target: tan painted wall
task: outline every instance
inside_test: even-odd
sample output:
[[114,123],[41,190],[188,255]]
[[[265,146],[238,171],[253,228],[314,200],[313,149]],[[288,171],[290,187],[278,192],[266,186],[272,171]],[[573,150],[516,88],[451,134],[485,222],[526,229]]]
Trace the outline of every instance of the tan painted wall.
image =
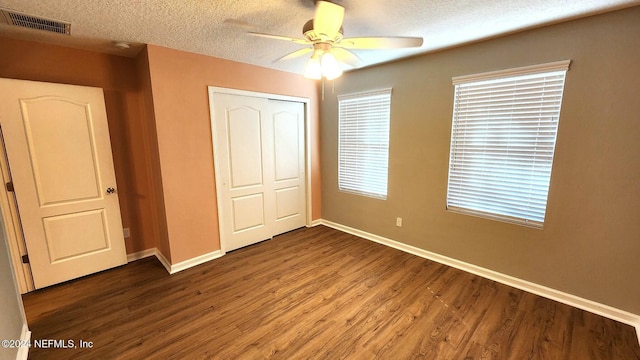
[[156,247],[156,225],[148,215],[154,210],[153,194],[149,185],[153,180],[147,167],[148,152],[145,129],[141,121],[142,105],[136,63],[133,59],[43,44],[0,37],[0,77],[60,83],[100,87],[104,89],[106,107],[109,124],[123,225],[131,229],[131,237],[126,240],[127,253],[131,253]]
[[164,255],[167,260],[171,261],[171,254],[166,221],[166,214],[163,194],[162,191],[162,183],[158,145],[154,108],[154,100],[153,98],[147,48],[145,46],[136,59],[136,69],[139,83],[141,107],[140,118],[140,122],[144,136],[140,139],[144,144],[146,162],[145,162],[147,174],[151,174],[146,178],[149,194],[149,204],[148,213],[144,216],[154,225],[151,234],[156,248]]
[[320,185],[318,104],[316,84],[297,75],[275,71],[244,64],[152,46],[147,47],[134,59],[0,37],[0,77],[83,85],[104,88],[123,223],[123,227],[131,228],[131,238],[126,239],[127,252],[131,253],[157,247],[173,264],[219,249],[212,148],[207,91],[208,85],[311,98],[311,108],[312,210],[313,219],[320,219]]
[[207,86],[214,86],[310,98],[312,145],[312,176],[313,219],[320,218],[320,191],[317,89],[315,82],[305,79],[299,75],[281,72],[211,57],[149,45],[147,49],[158,143],[163,195],[166,211],[166,218],[172,263],[176,263],[220,249],[218,226],[209,106]]
[[[611,13],[528,31],[483,42],[345,74],[336,84],[336,95],[387,87],[393,87],[391,118],[388,199],[383,201],[337,192],[337,102],[335,96],[327,95],[321,108],[322,166],[322,214],[323,218],[483,267],[635,313],[640,313],[640,167],[640,6]],[[540,230],[452,213],[445,211],[453,94],[452,77],[565,59],[573,60],[566,83],[544,229]],[[403,228],[395,227],[396,216],[404,217]]]

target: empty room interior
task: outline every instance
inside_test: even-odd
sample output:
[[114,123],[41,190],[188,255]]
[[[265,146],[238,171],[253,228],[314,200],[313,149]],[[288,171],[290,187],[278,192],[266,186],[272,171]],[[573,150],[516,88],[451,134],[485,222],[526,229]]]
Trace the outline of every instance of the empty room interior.
[[0,0],[0,163],[3,185],[0,190],[0,309],[1,359],[640,359],[640,2],[636,0],[451,2],[315,0],[102,2]]

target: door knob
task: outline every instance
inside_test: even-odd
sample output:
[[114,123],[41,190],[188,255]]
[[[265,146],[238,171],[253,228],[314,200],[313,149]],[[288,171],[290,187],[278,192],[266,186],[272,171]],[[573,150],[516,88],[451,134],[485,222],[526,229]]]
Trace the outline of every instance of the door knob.
[[108,194],[112,194],[115,193],[115,189],[112,187],[110,187],[106,189],[106,193]]

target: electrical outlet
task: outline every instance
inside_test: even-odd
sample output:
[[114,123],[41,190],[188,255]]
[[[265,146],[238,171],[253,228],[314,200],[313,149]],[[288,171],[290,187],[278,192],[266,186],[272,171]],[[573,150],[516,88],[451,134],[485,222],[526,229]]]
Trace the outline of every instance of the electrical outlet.
[[124,228],[123,230],[123,234],[125,238],[131,237],[130,236],[130,228]]
[[396,226],[398,227],[402,227],[402,219],[401,217],[397,217],[396,220]]

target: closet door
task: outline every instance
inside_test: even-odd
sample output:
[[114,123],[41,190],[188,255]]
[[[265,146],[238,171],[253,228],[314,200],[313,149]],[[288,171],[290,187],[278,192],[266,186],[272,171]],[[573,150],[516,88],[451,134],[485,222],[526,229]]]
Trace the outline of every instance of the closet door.
[[255,97],[214,93],[212,97],[213,135],[221,242],[223,251],[230,251],[268,239],[274,235],[304,226],[306,217],[304,159],[304,113],[302,104],[278,101]]
[[270,127],[271,129],[267,132],[273,135],[273,182],[275,202],[274,206],[275,216],[272,234],[277,235],[306,225],[306,205],[304,149],[304,107],[303,103],[273,100],[269,100]]

